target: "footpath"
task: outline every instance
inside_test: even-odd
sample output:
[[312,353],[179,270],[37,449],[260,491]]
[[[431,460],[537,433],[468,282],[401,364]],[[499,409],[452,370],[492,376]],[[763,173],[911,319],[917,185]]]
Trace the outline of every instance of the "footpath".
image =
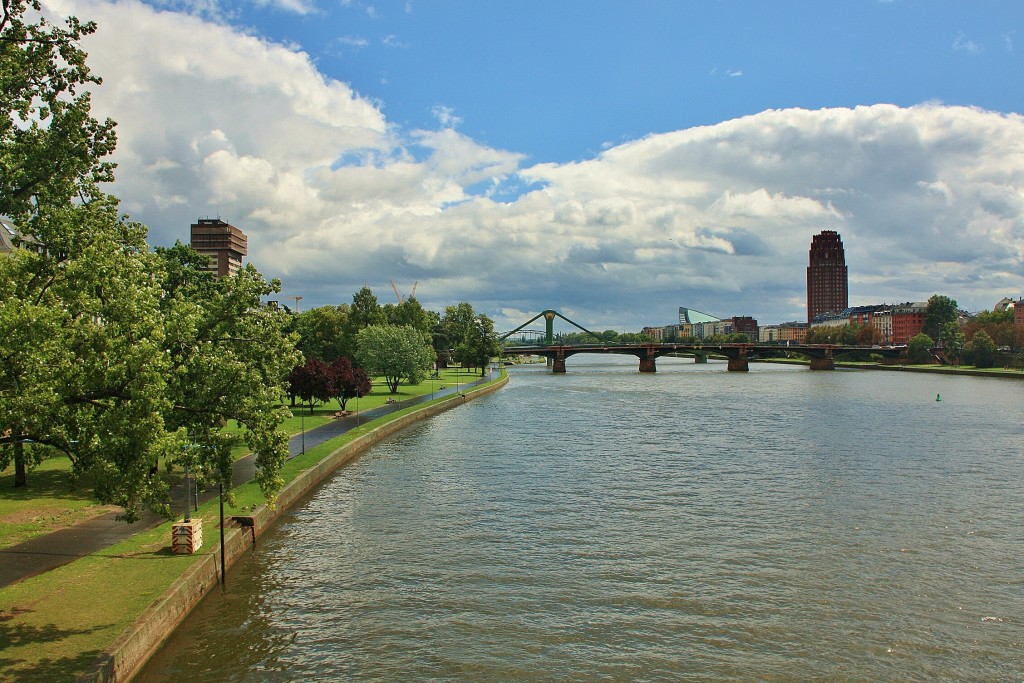
[[[162,524],[168,520],[149,512],[138,522],[131,524],[116,519],[118,512],[110,512],[69,527],[38,537],[0,551],[0,589],[17,582],[92,554],[136,534]],[[469,383],[437,390],[433,394],[414,397],[366,411],[349,415],[290,437],[289,452],[291,459],[311,448],[344,434],[360,425],[409,407],[463,391],[488,381],[492,378],[488,376]],[[250,454],[234,462],[233,485],[237,487],[252,480],[255,474],[255,456]],[[184,511],[185,487],[179,486],[171,491],[172,511]],[[197,503],[202,504],[218,495],[215,490],[199,491]]]
[[[501,388],[509,381],[505,372],[473,381],[334,420],[290,439],[291,456],[281,472],[286,483],[270,508],[252,481],[254,458],[242,458],[235,468],[236,481],[247,481],[238,488],[239,504],[226,516],[222,534],[218,534],[216,495],[201,496],[198,517],[211,520],[209,542],[190,556],[170,552],[170,523],[157,519],[153,526],[107,521],[99,542],[85,533],[82,525],[0,552],[0,562],[10,582],[0,587],[0,683],[75,681],[82,683],[118,683],[132,680],[142,666],[210,590],[228,590],[222,585],[226,568],[255,550],[258,539],[275,525],[282,515],[340,468],[380,442],[410,426]],[[176,499],[184,511],[183,489]],[[114,541],[93,551],[89,548]]]

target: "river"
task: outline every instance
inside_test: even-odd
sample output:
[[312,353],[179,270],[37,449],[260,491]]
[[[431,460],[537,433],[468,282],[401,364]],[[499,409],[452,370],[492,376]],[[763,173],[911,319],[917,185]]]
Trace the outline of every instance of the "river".
[[804,367],[752,363],[749,373],[726,373],[724,364],[659,358],[657,374],[639,374],[635,358],[574,356],[565,375],[552,375],[541,366],[513,368],[508,387],[402,432],[344,469],[288,514],[228,576],[229,588],[206,598],[139,678],[146,681],[411,681],[1024,680],[1024,381],[869,371],[812,372]]

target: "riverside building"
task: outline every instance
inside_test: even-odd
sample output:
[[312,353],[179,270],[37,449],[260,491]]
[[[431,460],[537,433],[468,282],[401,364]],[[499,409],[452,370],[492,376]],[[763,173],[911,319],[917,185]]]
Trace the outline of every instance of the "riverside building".
[[827,313],[842,311],[848,308],[848,274],[842,240],[837,231],[826,230],[813,237],[809,254],[809,264],[807,268],[807,314],[809,323],[813,322],[815,318]]

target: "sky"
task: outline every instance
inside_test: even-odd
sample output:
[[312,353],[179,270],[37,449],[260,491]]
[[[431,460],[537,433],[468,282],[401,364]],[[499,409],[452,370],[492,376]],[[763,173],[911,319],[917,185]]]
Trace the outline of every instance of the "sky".
[[806,319],[806,268],[811,237],[824,229],[838,230],[845,244],[851,305],[921,301],[936,293],[953,297],[967,311],[991,309],[1003,296],[1024,297],[1024,3],[1014,0],[971,2],[936,0],[539,1],[351,0],[46,0],[47,11],[96,21],[100,29],[85,42],[90,64],[104,82],[93,93],[93,114],[118,121],[117,180],[110,188],[130,216],[149,226],[152,246],[186,242],[195,219],[219,217],[248,233],[248,261],[283,283],[282,300],[301,295],[300,308],[347,303],[364,284],[384,303],[396,301],[390,282],[434,311],[466,300],[508,331],[549,307],[591,329],[627,331],[677,322],[680,305],[722,317],[752,315],[762,324]]

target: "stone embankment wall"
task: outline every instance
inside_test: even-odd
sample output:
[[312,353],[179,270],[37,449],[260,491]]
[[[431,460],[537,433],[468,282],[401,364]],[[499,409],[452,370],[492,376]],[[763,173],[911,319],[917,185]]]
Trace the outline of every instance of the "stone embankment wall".
[[[220,552],[218,543],[217,549],[199,559],[108,648],[102,653],[92,671],[78,679],[80,683],[116,683],[130,680],[156,651],[206,594],[219,583]],[[225,564],[230,568],[285,511],[301,499],[337,470],[379,442],[410,425],[492,392],[505,385],[509,378],[505,376],[495,381],[440,402],[423,406],[377,427],[342,446],[301,474],[283,488],[273,509],[265,505],[259,507],[249,516],[234,517],[232,527],[225,530]]]

